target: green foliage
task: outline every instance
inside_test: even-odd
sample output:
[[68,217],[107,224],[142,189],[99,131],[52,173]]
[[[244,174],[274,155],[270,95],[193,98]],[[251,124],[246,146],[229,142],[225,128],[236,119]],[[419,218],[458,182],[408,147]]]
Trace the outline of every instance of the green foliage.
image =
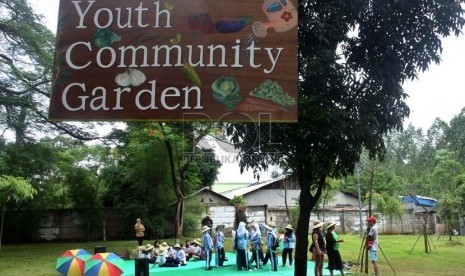
[[27,181],[21,178],[6,175],[0,175],[0,204],[3,205],[7,203],[7,201],[12,200],[16,202],[24,201],[25,200],[32,199],[37,192]]
[[88,170],[81,168],[75,168],[74,170],[69,172],[65,175],[64,182],[69,188],[69,196],[72,203],[72,207],[78,210],[82,227],[88,238],[93,234],[100,233],[103,215],[100,202],[95,183],[93,183],[94,179]]
[[[374,192],[372,196],[373,205],[375,206],[375,211],[376,213],[380,213],[388,216],[392,218],[393,216],[401,217],[402,215],[405,211],[400,199],[398,196],[392,196],[390,195],[386,192],[380,193]],[[365,197],[368,198],[368,196]]]
[[189,237],[193,237],[198,236],[199,232],[198,231],[202,215],[204,213],[205,207],[200,201],[196,200],[190,200],[186,201],[186,206],[184,218],[184,229],[183,227],[184,232],[184,236]]
[[429,1],[360,1],[306,1],[299,4],[299,46],[298,50],[299,68],[299,124],[263,124],[257,125],[231,124],[228,129],[233,141],[240,149],[241,169],[251,168],[256,172],[283,161],[287,163],[301,188],[300,204],[301,208],[297,236],[300,241],[296,246],[296,274],[303,275],[307,269],[302,257],[307,250],[308,241],[303,236],[308,234],[309,215],[319,199],[327,177],[339,177],[351,174],[365,147],[370,158],[385,156],[384,136],[392,130],[402,128],[402,121],[409,113],[402,85],[407,79],[415,79],[420,71],[425,71],[431,63],[440,61],[441,37],[453,34],[459,35],[464,22],[461,18],[463,11],[461,3],[451,0],[438,3]]
[[465,106],[459,114],[455,116],[450,122],[450,127],[446,129],[444,134],[448,149],[452,151],[456,160],[460,162],[462,166],[465,166]]
[[213,149],[205,149],[197,148],[196,151],[197,155],[200,157],[200,161],[193,163],[194,168],[192,170],[197,169],[199,173],[200,181],[202,187],[211,187],[217,179],[217,176],[219,172],[219,168],[222,166],[221,162],[215,159],[215,153]]
[[164,226],[173,219],[165,215],[170,203],[174,202],[176,198],[170,182],[167,160],[166,148],[162,142],[152,138],[150,132],[145,128],[147,124],[137,123],[130,123],[126,133],[120,133],[121,146],[112,151],[113,158],[112,163],[101,170],[100,178],[105,188],[103,195],[103,206],[120,209],[119,218],[122,222],[119,232],[126,237],[134,237],[134,230],[127,225],[133,225],[137,217],[141,218],[146,228],[146,235],[159,238],[164,236]]
[[457,221],[457,216],[461,213],[463,213],[463,204],[464,198],[452,192],[444,192],[440,194],[437,210],[439,214],[445,221],[444,223],[453,229],[458,229],[460,225],[458,219]]
[[242,195],[240,196],[235,196],[228,202],[232,205],[237,206],[246,206],[246,202],[243,196]]
[[271,178],[274,179],[279,177],[280,175],[281,177],[281,173],[279,171],[275,170],[274,169],[271,173]]

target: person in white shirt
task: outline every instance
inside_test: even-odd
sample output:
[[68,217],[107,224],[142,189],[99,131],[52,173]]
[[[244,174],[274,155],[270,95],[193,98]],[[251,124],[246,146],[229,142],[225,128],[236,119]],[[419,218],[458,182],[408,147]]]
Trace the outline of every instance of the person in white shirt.
[[175,256],[175,260],[178,261],[181,266],[185,266],[187,261],[186,259],[186,255],[180,244],[176,244],[173,247],[175,251],[176,250]]

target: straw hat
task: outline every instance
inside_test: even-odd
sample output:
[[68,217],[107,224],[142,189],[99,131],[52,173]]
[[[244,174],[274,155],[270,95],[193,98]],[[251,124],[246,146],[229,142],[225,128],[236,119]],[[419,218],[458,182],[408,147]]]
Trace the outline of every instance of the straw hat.
[[289,224],[284,228],[286,229],[293,230],[293,228],[291,224]]
[[330,228],[336,225],[336,222],[332,221],[333,222],[329,222],[329,225],[328,223],[327,228]]
[[161,243],[160,246],[160,250],[166,250],[170,248],[168,247],[170,247],[166,241],[165,241]]
[[276,226],[275,222],[271,222],[269,223],[264,225],[265,228],[269,230],[274,230],[272,229],[276,227]]
[[202,246],[202,243],[200,239],[198,238],[194,239],[192,242],[191,240],[191,244],[196,244],[200,246]]
[[175,249],[181,249],[182,248],[179,243],[176,244],[172,247]]
[[323,226],[324,224],[324,223],[318,220],[315,220],[313,223],[313,229],[319,228]]
[[371,216],[365,220],[370,223],[376,223],[377,219],[376,221],[376,217],[372,216]]
[[154,246],[150,244],[146,244],[145,247],[145,251],[148,251],[153,249],[154,247]]
[[162,248],[158,249],[158,251],[157,255],[164,255],[166,253],[166,249],[165,248]]
[[202,227],[202,228],[201,232],[204,233],[206,231],[210,230],[211,228],[205,225]]
[[209,210],[206,214],[206,216],[207,216],[211,217],[212,215],[210,211]]

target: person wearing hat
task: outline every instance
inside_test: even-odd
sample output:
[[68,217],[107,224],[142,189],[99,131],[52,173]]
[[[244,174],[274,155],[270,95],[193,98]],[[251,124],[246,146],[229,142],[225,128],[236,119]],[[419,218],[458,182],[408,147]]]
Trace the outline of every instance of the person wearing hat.
[[288,255],[289,257],[289,265],[292,266],[293,262],[293,252],[295,245],[295,241],[296,237],[293,231],[292,225],[289,224],[285,227],[285,231],[283,241],[283,246],[284,244],[282,255],[282,266],[286,266],[286,261]]
[[333,270],[339,270],[342,276],[344,275],[342,259],[339,250],[339,243],[343,242],[343,240],[335,230],[336,222],[331,222],[327,225],[327,229],[325,237],[326,241],[326,249],[328,260],[328,267],[331,276],[333,275]]
[[142,225],[141,220],[142,219],[138,218],[136,219],[136,223],[134,227],[135,233],[136,238],[139,246],[142,246],[144,237],[145,228],[143,224]]
[[181,266],[185,266],[187,262],[186,258],[186,254],[182,247],[179,243],[178,243],[173,246],[173,247],[176,251],[175,255],[175,259]]
[[220,225],[216,227],[215,240],[215,248],[216,252],[215,263],[216,267],[221,266],[219,267],[223,266],[223,265],[225,258],[224,244],[225,238],[223,231],[223,225]]
[[206,269],[208,270],[212,270],[212,268],[210,264],[211,262],[212,257],[213,245],[212,239],[209,232],[211,229],[211,228],[205,225],[202,229],[202,238],[204,246],[204,250],[206,254],[206,260],[205,258],[206,264]]
[[278,256],[277,253],[278,245],[277,228],[275,223],[271,221],[268,225],[264,225],[264,226],[267,230],[267,241],[266,239],[267,250],[266,255],[264,259],[264,263],[262,264],[266,265],[269,258],[271,265],[271,271],[277,271]]
[[201,227],[206,226],[210,227],[209,234],[212,235],[212,231],[211,230],[213,227],[213,220],[211,218],[212,215],[211,212],[208,211],[206,214],[206,216],[202,219],[201,223]]
[[166,254],[167,252],[165,248],[161,248],[161,246],[158,250],[158,255],[155,264],[153,264],[152,269],[157,263],[160,266],[164,266],[166,262]]
[[202,252],[202,246],[203,246],[200,239],[198,237],[190,242],[190,258],[188,258],[194,260],[198,260],[201,258]]
[[164,249],[166,253],[167,252],[168,252],[170,247],[166,241],[163,241],[159,246],[160,249]]
[[141,258],[145,258],[149,259],[149,263],[154,264],[156,263],[157,258],[157,254],[154,253],[154,246],[150,244],[146,244],[141,254]]
[[376,217],[372,216],[366,219],[366,220],[368,228],[367,245],[368,251],[369,249],[370,258],[372,262],[375,274],[375,276],[379,276],[379,271],[377,263],[378,261],[377,253],[379,245],[378,240],[378,229],[376,223],[377,222]]
[[325,245],[324,236],[321,229],[324,224],[325,223],[318,221],[320,220],[316,220],[313,222],[312,239],[312,243],[310,247],[310,252],[312,252],[314,261],[315,259],[314,275],[317,276],[323,276],[323,262],[325,251]]
[[[159,260],[159,266],[162,267],[178,267],[179,265],[179,261],[175,258],[176,252],[176,250],[166,242],[162,242],[159,249],[159,252],[163,252],[163,253],[163,257]],[[162,253],[159,253],[160,256]]]

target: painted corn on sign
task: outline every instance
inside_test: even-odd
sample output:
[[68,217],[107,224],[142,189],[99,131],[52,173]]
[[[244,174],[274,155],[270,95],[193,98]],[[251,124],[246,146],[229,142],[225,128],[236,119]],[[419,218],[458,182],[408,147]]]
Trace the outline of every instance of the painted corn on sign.
[[190,120],[257,121],[265,115],[268,120],[279,122],[297,122],[297,1],[283,0],[114,0],[61,0],[58,21],[53,88],[49,113],[49,120],[144,120],[175,121]]

